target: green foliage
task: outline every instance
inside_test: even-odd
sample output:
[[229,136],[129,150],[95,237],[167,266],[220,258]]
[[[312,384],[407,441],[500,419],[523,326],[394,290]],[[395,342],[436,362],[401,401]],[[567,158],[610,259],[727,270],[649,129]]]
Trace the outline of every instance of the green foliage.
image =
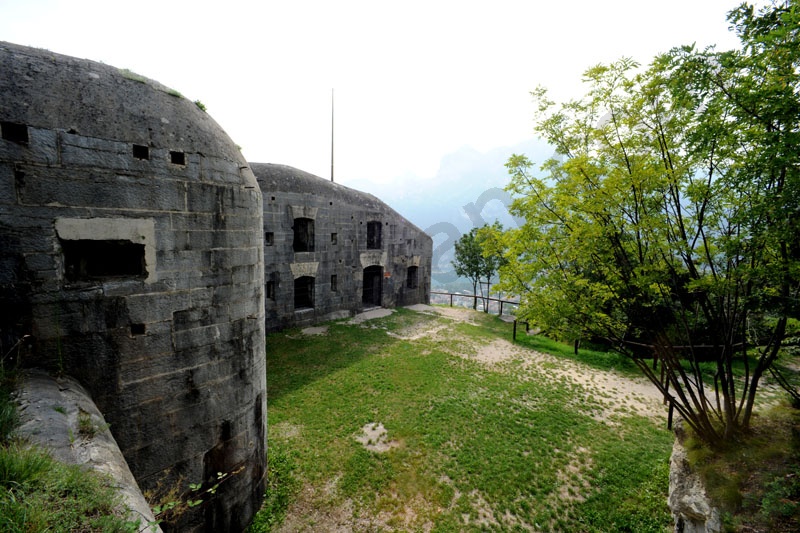
[[147,491],[144,495],[150,505],[156,521],[153,525],[164,525],[168,529],[175,528],[180,517],[189,510],[210,501],[216,494],[221,484],[244,471],[244,466],[241,466],[231,472],[218,472],[213,480],[209,480],[204,483],[189,483],[189,492],[184,491],[184,477],[179,477],[166,487],[163,481],[159,481],[153,490]]
[[730,524],[743,530],[784,532],[797,531],[800,525],[800,444],[800,412],[777,405],[755,421],[750,432],[721,448],[712,449],[690,432],[683,441],[691,467],[702,477],[709,496],[725,513]]
[[200,100],[195,100],[194,103],[201,111],[206,112],[207,112],[207,108],[206,107]]
[[78,416],[78,430],[80,434],[88,438],[93,438],[96,433],[96,428],[89,413],[81,411]]
[[[477,309],[477,301],[478,285],[484,278],[487,285],[487,293],[493,277],[497,272],[500,262],[500,257],[489,248],[484,248],[481,244],[484,238],[481,233],[491,231],[498,232],[503,229],[497,222],[492,226],[485,226],[480,229],[474,228],[462,236],[455,244],[455,254],[452,264],[457,275],[469,279],[472,284],[475,297],[473,301],[473,309]],[[488,302],[484,299],[484,311],[488,311]]]
[[143,84],[147,83],[147,78],[136,73],[128,69],[119,69],[120,74],[125,78],[134,81],[138,83],[143,83]]
[[17,409],[13,402],[0,389],[0,445],[8,441],[17,425],[18,421]]
[[[795,212],[800,194],[800,90],[800,41],[796,0],[768,7],[758,14],[745,5],[729,14],[743,45],[742,51],[717,52],[684,47],[658,57],[646,71],[629,59],[589,68],[583,76],[588,86],[586,97],[557,106],[542,88],[533,93],[539,102],[537,132],[557,149],[558,155],[542,165],[543,178],[532,174],[533,162],[517,154],[506,163],[511,175],[512,214],[525,218],[526,224],[492,239],[493,247],[504,255],[499,289],[522,296],[519,316],[563,338],[601,337],[630,358],[672,401],[680,415],[706,441],[716,446],[748,428],[760,379],[778,356],[789,316],[799,316],[797,302],[800,291],[800,248],[796,244],[800,221]],[[703,360],[714,362],[710,381]],[[749,356],[751,347],[759,347],[751,367]],[[736,365],[745,365],[743,377],[733,372]],[[645,360],[658,356],[657,366]]]
[[19,422],[16,404],[14,402],[11,397],[12,386],[15,376],[15,371],[6,369],[4,364],[5,360],[0,360],[0,447],[9,442],[15,429]]

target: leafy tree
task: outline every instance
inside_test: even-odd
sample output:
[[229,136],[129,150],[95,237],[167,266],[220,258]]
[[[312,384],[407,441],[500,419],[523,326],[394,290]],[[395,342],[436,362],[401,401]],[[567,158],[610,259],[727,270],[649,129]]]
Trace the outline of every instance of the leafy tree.
[[584,74],[589,88],[586,97],[557,106],[542,88],[533,93],[538,102],[537,132],[557,148],[559,156],[543,164],[544,179],[532,175],[532,161],[517,154],[506,163],[512,178],[508,189],[515,195],[511,213],[525,218],[525,224],[486,241],[504,255],[499,287],[522,295],[520,315],[554,332],[575,337],[585,333],[604,338],[619,351],[631,356],[694,430],[713,447],[748,428],[759,381],[778,356],[789,316],[796,316],[800,282],[799,207],[800,191],[800,50],[798,0],[756,11],[744,4],[728,15],[742,42],[741,50],[722,52],[684,47],[659,57],[644,72],[631,60],[593,67]]
[[[452,263],[457,275],[469,279],[473,286],[473,309],[477,309],[477,302],[478,286],[484,278],[487,284],[487,297],[492,278],[497,272],[501,257],[491,254],[486,254],[481,244],[481,231],[491,226],[484,226],[484,229],[472,228],[469,233],[463,234],[455,244],[455,254]],[[484,311],[488,313],[488,302],[483,300]],[[503,227],[496,222],[492,227],[499,230]],[[481,286],[481,295],[483,291]]]
[[497,220],[491,225],[485,225],[477,231],[475,238],[481,249],[481,253],[483,257],[483,276],[485,277],[487,290],[486,295],[487,299],[483,301],[484,312],[488,313],[489,307],[489,302],[488,298],[491,292],[491,287],[492,281],[498,272],[503,260],[502,254],[496,252],[489,244],[487,240],[496,234],[502,232],[503,227]]
[[455,249],[454,260],[451,262],[457,275],[469,279],[473,286],[473,309],[477,309],[477,287],[483,274],[483,261],[482,250],[476,238],[477,228],[474,228],[468,233],[463,234],[455,244]]

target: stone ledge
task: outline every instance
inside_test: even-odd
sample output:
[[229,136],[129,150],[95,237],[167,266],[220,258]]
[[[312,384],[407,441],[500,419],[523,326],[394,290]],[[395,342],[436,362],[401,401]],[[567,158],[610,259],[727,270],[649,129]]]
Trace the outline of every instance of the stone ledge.
[[674,519],[674,532],[679,533],[721,533],[723,529],[719,510],[708,496],[703,482],[698,473],[692,470],[683,442],[686,436],[682,420],[678,420],[675,425],[675,440],[670,460],[669,489],[668,504]]
[[[63,463],[84,465],[111,478],[129,512],[128,520],[139,520],[141,525],[147,526],[147,531],[161,532],[161,528],[156,525],[155,517],[143,496],[107,424],[88,393],[77,381],[69,377],[55,378],[42,371],[34,370],[25,373],[15,394],[19,406],[20,424],[18,434],[32,443],[49,451],[53,458]],[[88,416],[95,431],[91,436],[81,433],[79,420],[81,416]]]

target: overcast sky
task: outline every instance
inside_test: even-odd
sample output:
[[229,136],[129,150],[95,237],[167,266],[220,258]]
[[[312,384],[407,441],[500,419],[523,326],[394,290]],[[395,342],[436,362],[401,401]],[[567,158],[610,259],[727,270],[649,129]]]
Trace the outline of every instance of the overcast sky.
[[0,40],[49,49],[56,52],[100,61],[153,78],[194,100],[201,100],[250,161],[288,164],[327,178],[330,174],[330,123],[331,89],[335,89],[336,136],[335,181],[365,189],[365,183],[423,182],[435,179],[443,157],[467,146],[481,153],[533,139],[530,91],[540,84],[549,87],[558,98],[581,95],[580,73],[589,66],[628,55],[646,64],[654,54],[684,43],[712,44],[731,49],[737,41],[727,29],[726,12],[739,3],[733,0],[675,0],[649,3],[641,0],[571,1],[359,1],[337,0],[299,1],[176,1],[0,0]]

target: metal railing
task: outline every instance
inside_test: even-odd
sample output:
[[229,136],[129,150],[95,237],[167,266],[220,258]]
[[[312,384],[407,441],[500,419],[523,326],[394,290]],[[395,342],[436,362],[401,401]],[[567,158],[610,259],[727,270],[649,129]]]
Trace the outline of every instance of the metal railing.
[[474,295],[455,293],[436,291],[430,291],[431,295],[436,294],[447,296],[449,296],[449,303],[450,307],[453,307],[453,298],[461,298],[471,300],[474,302],[481,299],[482,304],[487,305],[486,309],[488,313],[488,305],[492,302],[499,302],[499,309],[498,316],[502,316],[504,304],[519,306],[519,301],[508,300],[479,295]]

